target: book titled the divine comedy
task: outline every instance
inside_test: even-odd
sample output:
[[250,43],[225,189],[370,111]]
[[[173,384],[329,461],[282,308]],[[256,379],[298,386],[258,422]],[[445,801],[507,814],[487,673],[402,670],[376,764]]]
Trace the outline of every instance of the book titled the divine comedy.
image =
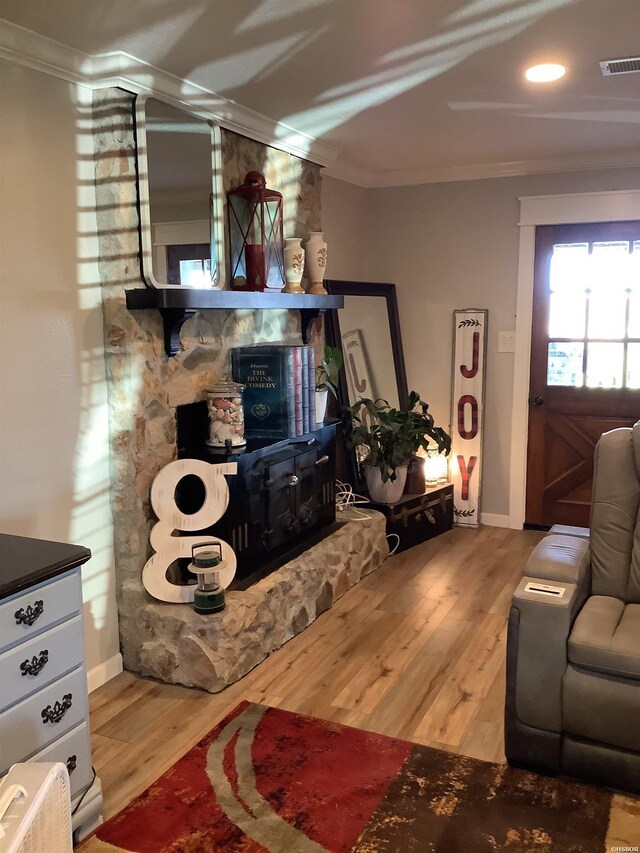
[[235,347],[231,352],[232,372],[234,380],[245,386],[244,401],[245,435],[249,437],[283,439],[302,435],[315,428],[315,354],[312,346],[290,346],[271,344]]

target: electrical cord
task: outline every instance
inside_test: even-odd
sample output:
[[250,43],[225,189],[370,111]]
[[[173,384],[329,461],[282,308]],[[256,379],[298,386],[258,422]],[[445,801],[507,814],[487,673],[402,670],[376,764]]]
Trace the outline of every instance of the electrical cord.
[[91,788],[96,778],[97,773],[94,767],[92,765],[92,770],[93,776],[90,784],[86,790],[83,794],[74,808],[71,812],[72,816],[76,814],[87,794]]
[[[336,479],[335,484],[335,491],[336,509],[341,512],[350,507],[356,514],[356,520],[367,520],[372,517],[361,510],[357,509],[357,506],[371,503],[370,499],[353,491],[353,487],[349,484]],[[387,541],[393,537],[397,540],[395,545],[389,553],[389,557],[395,554],[400,544],[400,537],[394,533],[386,534]]]
[[[350,507],[356,514],[356,519],[363,520],[367,520],[372,517],[361,510],[357,509],[357,506],[371,503],[370,499],[355,492],[350,484],[341,481],[336,478],[335,485],[335,491],[336,509],[341,512]],[[400,537],[394,533],[386,534],[387,541],[393,537],[397,540],[395,546],[390,551],[389,556],[395,554],[400,544]]]
[[391,551],[390,549],[389,556],[391,556],[396,553],[397,550],[400,544],[400,538],[398,534],[392,533],[390,533],[386,535],[387,540],[388,540],[392,537],[394,537],[397,541],[395,545]]
[[356,517],[361,520],[367,520],[372,517],[356,507],[362,505],[369,504],[370,500],[364,496],[354,492],[352,485],[339,480],[335,480],[335,494],[336,508],[339,512],[343,512],[346,508],[350,508],[356,513]]

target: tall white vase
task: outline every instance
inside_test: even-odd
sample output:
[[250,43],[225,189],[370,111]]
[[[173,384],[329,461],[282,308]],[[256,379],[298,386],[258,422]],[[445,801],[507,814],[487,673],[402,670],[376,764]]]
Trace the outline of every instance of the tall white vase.
[[286,285],[283,292],[290,293],[304,293],[301,283],[304,269],[305,250],[301,246],[301,240],[297,237],[293,237],[284,239],[285,246],[284,251],[285,275]]
[[327,245],[325,241],[323,232],[310,232],[306,245],[306,269],[309,282],[309,286],[307,292],[313,294],[326,294],[327,292],[323,286],[323,280],[325,276],[326,263],[327,259]]

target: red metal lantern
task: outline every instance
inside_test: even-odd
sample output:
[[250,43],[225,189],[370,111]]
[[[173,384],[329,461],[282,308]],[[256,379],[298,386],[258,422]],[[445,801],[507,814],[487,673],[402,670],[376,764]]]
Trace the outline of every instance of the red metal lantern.
[[267,188],[264,176],[259,171],[249,171],[246,176],[243,184],[227,193],[227,206],[230,244],[230,282],[232,289],[237,290],[278,292],[285,286],[283,228],[283,201],[281,193]]

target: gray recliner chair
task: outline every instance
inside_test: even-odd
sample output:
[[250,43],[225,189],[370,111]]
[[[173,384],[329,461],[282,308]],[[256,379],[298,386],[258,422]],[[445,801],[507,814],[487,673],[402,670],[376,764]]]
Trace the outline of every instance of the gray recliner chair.
[[509,764],[552,774],[560,772],[628,791],[640,792],[640,421],[632,428],[617,429],[604,434],[596,445],[590,531],[579,528],[554,528],[534,549],[512,601],[508,630],[505,723],[506,756]]

